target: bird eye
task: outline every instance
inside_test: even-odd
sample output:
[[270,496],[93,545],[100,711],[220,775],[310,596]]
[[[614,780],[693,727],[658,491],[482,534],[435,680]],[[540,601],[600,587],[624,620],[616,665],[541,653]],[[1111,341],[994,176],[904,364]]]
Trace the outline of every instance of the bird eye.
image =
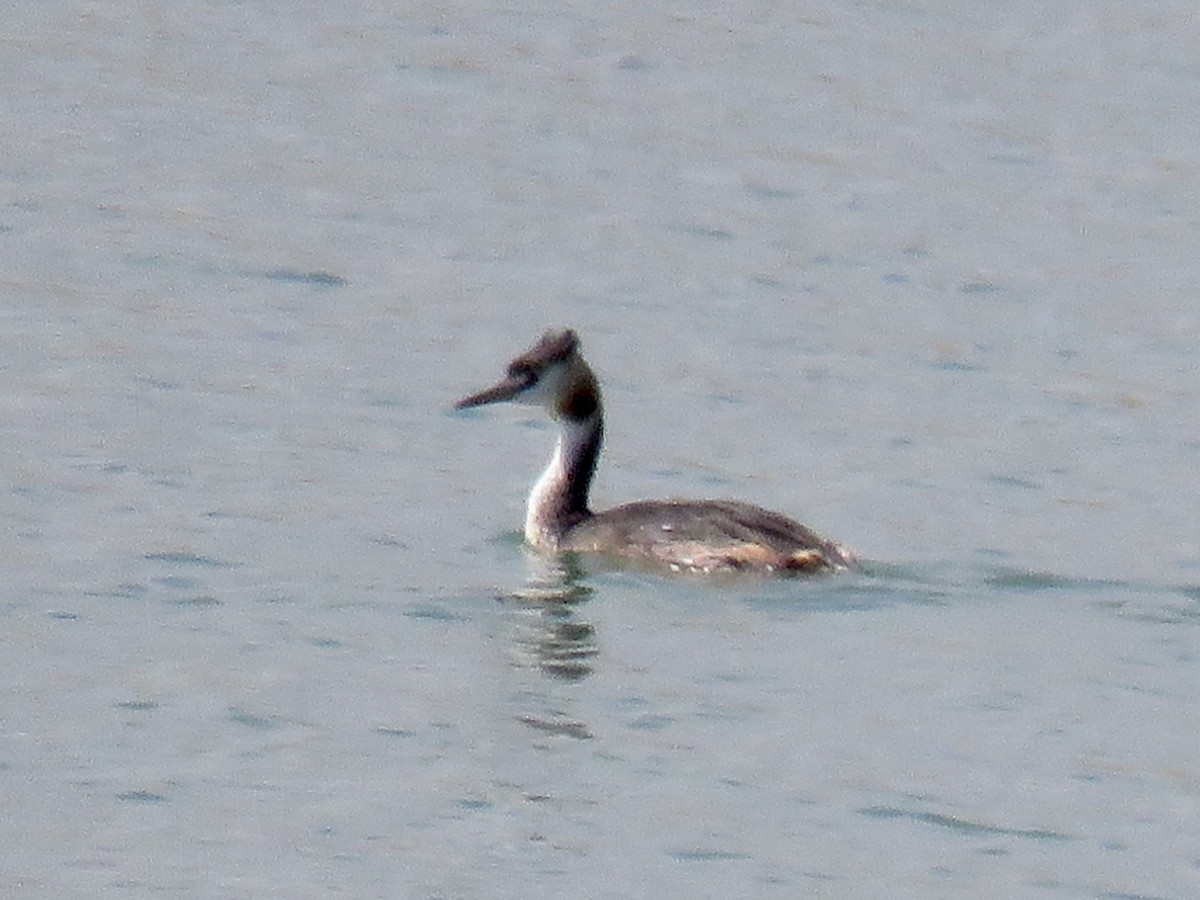
[[530,365],[523,363],[514,363],[508,367],[508,374],[510,378],[517,379],[524,383],[528,386],[533,384],[536,380],[536,372]]

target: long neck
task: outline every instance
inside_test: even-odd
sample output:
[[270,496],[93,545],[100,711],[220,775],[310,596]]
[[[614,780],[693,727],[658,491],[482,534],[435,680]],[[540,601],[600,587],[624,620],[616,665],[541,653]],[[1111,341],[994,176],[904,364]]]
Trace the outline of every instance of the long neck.
[[555,546],[566,531],[591,515],[588,505],[588,494],[602,444],[603,430],[602,413],[598,405],[590,415],[582,419],[563,417],[559,419],[560,429],[553,455],[547,467],[533,487],[528,500],[525,527],[526,540],[534,546]]

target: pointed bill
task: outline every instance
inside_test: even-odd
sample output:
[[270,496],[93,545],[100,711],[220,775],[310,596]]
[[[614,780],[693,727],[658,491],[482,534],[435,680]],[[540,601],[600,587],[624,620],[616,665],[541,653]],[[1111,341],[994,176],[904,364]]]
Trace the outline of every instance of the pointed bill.
[[492,403],[510,400],[514,398],[529,386],[529,382],[527,378],[509,375],[493,386],[462,399],[455,404],[455,409],[466,409]]

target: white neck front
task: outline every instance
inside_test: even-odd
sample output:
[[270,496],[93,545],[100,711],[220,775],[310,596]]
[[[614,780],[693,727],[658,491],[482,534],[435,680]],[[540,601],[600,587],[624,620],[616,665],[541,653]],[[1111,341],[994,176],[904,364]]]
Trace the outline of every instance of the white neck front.
[[587,505],[588,492],[599,452],[603,429],[602,418],[598,412],[584,420],[559,419],[559,433],[553,454],[547,466],[533,487],[528,498],[524,532],[526,540],[533,546],[555,548],[564,533],[590,514]]

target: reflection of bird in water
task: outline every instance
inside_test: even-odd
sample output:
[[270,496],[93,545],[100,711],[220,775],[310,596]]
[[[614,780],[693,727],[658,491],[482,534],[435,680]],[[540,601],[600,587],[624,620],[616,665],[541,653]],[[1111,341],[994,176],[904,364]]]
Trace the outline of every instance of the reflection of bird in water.
[[[591,659],[599,653],[594,626],[578,618],[578,605],[590,597],[592,589],[578,582],[581,571],[576,561],[569,557],[531,557],[537,570],[524,587],[499,598],[517,611],[518,631],[514,638],[518,665],[534,669],[556,681],[581,681],[592,673]],[[582,740],[594,737],[586,723],[569,716],[554,704],[537,712],[517,716],[518,721],[536,731]]]
[[526,615],[521,633],[516,637],[521,655],[546,674],[558,679],[574,681],[587,677],[592,671],[590,661],[598,652],[594,626],[578,619],[575,606],[591,595],[592,589],[578,583],[579,567],[567,559],[562,563],[549,562],[541,573],[521,589],[513,592],[506,599],[515,601]]
[[530,350],[510,361],[506,376],[496,385],[458,401],[460,410],[505,400],[542,405],[559,424],[559,436],[551,461],[529,495],[524,532],[527,541],[536,548],[557,552],[598,553],[690,572],[748,571],[806,573],[844,569],[854,565],[853,555],[790,518],[747,503],[721,500],[681,501],[641,501],[594,513],[588,506],[588,495],[603,439],[603,413],[598,383],[581,354],[574,331],[547,332]]

